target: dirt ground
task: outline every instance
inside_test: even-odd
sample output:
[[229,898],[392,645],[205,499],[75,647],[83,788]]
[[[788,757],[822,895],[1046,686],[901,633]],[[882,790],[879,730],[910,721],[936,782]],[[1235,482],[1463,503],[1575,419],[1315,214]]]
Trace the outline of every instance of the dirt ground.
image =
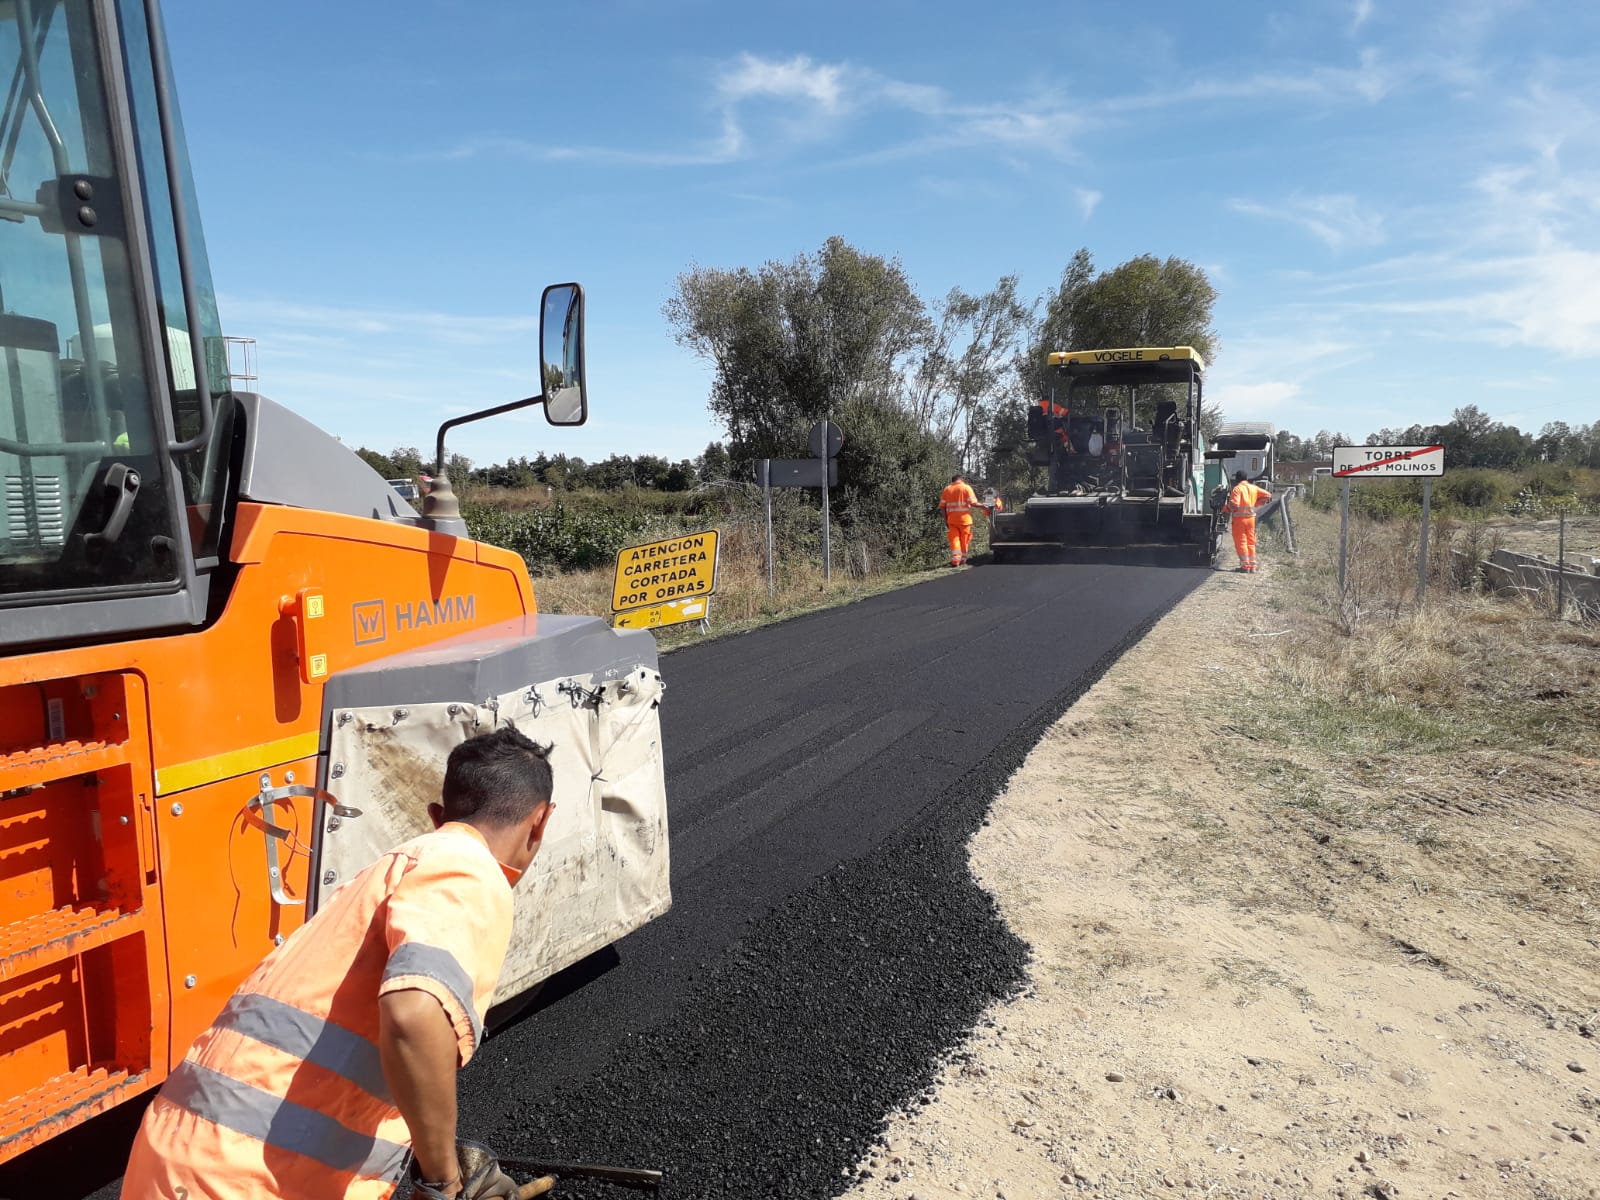
[[1028,991],[998,1008],[944,1068],[934,1093],[888,1122],[883,1142],[862,1164],[852,1198],[1116,1196],[1600,1198],[1600,752],[1518,753],[1483,745],[1404,760],[1262,734],[1277,720],[1269,648],[1284,626],[1270,565],[1261,579],[1218,572],[1133,649],[1038,745],[972,843],[973,872],[1035,954]]

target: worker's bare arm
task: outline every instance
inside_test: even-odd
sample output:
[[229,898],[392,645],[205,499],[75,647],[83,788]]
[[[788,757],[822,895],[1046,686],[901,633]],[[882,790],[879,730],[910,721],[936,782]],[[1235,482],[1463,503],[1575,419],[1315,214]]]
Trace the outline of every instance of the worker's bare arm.
[[411,1133],[414,1153],[423,1178],[430,1181],[455,1181],[447,1194],[459,1191],[456,1145],[457,1101],[456,1076],[460,1052],[458,1038],[451,1020],[437,999],[424,991],[407,989],[381,994],[379,1043],[383,1072],[393,1098]]

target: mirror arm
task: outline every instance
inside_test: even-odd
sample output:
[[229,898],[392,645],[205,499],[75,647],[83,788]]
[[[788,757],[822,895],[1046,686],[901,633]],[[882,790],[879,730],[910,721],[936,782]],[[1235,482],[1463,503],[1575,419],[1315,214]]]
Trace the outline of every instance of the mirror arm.
[[511,402],[447,420],[439,427],[436,438],[435,474],[445,474],[445,440],[447,432],[454,427],[543,403],[547,399],[542,392],[540,395]]

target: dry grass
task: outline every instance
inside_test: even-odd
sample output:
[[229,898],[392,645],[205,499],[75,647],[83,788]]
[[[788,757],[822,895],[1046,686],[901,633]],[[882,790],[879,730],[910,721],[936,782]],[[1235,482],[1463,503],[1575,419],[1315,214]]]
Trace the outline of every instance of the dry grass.
[[1278,603],[1286,624],[1266,665],[1279,693],[1297,708],[1298,723],[1318,731],[1331,744],[1349,749],[1463,749],[1497,745],[1512,753],[1586,746],[1600,717],[1600,628],[1555,621],[1535,602],[1486,596],[1461,586],[1463,561],[1485,555],[1495,539],[1479,526],[1437,528],[1424,599],[1418,604],[1416,569],[1418,527],[1415,522],[1352,522],[1347,593],[1341,597],[1336,584],[1337,518],[1306,512],[1301,522],[1303,554],[1299,561],[1278,568],[1284,589]]
[[[1306,513],[1300,523],[1301,558],[1274,558],[1253,624],[1262,649],[1254,672],[1217,701],[1231,777],[1264,800],[1273,836],[1287,846],[1315,846],[1314,859],[1256,883],[1261,905],[1332,913],[1371,903],[1375,928],[1449,958],[1452,971],[1519,1008],[1574,1024],[1596,1005],[1593,968],[1600,938],[1600,763],[1593,732],[1600,727],[1600,627],[1556,620],[1536,603],[1488,597],[1454,583],[1447,554],[1435,559],[1423,603],[1416,601],[1416,523],[1353,528],[1350,567],[1355,600],[1340,598],[1336,582],[1338,516]],[[1440,540],[1460,550],[1473,534],[1466,528],[1445,530]]]

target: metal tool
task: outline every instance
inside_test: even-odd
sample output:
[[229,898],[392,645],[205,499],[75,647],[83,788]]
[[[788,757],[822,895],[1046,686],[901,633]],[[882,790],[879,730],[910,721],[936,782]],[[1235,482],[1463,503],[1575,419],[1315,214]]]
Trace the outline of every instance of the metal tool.
[[[590,1179],[638,1189],[659,1190],[665,1178],[662,1172],[654,1170],[623,1168],[595,1164],[567,1163],[500,1157],[499,1161],[501,1168],[509,1173],[521,1173],[572,1179]],[[527,1193],[536,1196],[543,1192]],[[542,1178],[534,1183],[544,1183]]]

